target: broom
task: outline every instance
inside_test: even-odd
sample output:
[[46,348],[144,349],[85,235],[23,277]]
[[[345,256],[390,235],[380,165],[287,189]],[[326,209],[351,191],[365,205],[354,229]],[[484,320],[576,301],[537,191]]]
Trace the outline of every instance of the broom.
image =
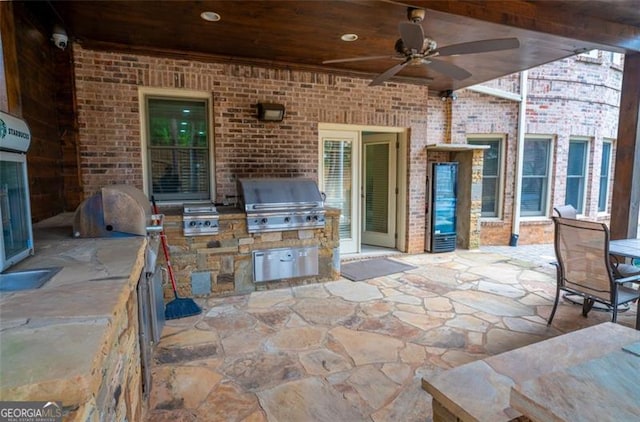
[[[187,298],[181,298],[178,296],[175,278],[171,264],[166,238],[164,231],[162,229],[160,236],[167,267],[174,295],[174,299],[166,304],[165,309],[165,320],[176,319],[200,314],[202,310],[199,305],[197,305],[193,299]],[[155,214],[158,214],[158,211],[154,196],[152,196],[152,202]]]

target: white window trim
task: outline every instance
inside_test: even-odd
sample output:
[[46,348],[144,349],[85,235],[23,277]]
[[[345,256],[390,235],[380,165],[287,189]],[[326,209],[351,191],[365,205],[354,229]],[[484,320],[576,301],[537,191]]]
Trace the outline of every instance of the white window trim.
[[[586,145],[586,149],[585,158],[583,164],[583,178],[584,182],[582,196],[582,203],[580,208],[582,208],[582,212],[578,213],[578,216],[585,216],[587,201],[588,185],[590,184],[590,180],[588,178],[589,172],[589,168],[591,153],[591,138],[586,137],[574,136],[569,137],[569,147],[571,142],[584,142]],[[566,194],[566,182],[568,179],[568,174],[565,174],[565,196]],[[568,162],[568,158],[569,148],[567,150],[567,164]]]
[[[148,136],[146,124],[147,118],[146,97],[150,96],[172,98],[207,100],[208,123],[209,127],[208,134],[210,173],[210,190],[209,194],[211,202],[215,200],[215,171],[214,148],[213,101],[213,95],[211,92],[169,88],[139,87],[138,92],[139,104],[141,152],[143,179],[143,192],[148,196],[150,195],[149,188],[148,147]],[[183,201],[162,201],[166,204],[182,204]]]
[[497,204],[496,216],[488,217],[480,217],[480,221],[494,222],[498,221],[502,221],[504,210],[504,197],[505,175],[506,149],[506,134],[466,134],[467,143],[469,140],[478,141],[482,141],[483,139],[492,140],[498,140],[499,142],[500,153],[498,175],[498,189],[496,197]]
[[[554,167],[555,161],[554,156],[556,139],[554,135],[525,134],[524,139],[524,143],[527,140],[545,140],[549,141],[549,152],[547,166],[547,183],[546,190],[545,209],[543,215],[536,215],[526,216],[521,214],[521,221],[526,222],[543,221],[549,219],[551,210],[550,209],[552,194],[552,184]],[[521,203],[517,205],[521,210]]]
[[[610,144],[610,149],[608,169],[607,184],[607,195],[605,207],[605,211],[601,211],[597,210],[597,216],[600,217],[609,216],[610,214],[609,200],[611,193],[611,182],[612,170],[614,147],[614,139],[606,138],[602,140],[602,145],[606,144]],[[598,179],[598,199],[600,192],[599,190],[600,186],[600,176]],[[601,168],[601,160],[599,165]],[[601,146],[601,152],[603,149]],[[595,206],[598,207],[598,204]]]
[[624,54],[615,52],[611,52],[611,61],[612,65],[617,66],[615,67],[621,68],[623,65]]

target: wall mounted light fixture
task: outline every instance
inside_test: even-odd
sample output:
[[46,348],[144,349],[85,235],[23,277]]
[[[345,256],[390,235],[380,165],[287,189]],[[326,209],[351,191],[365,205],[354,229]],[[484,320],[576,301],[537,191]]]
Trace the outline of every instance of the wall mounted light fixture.
[[257,116],[259,120],[268,121],[282,121],[285,113],[285,109],[284,105],[280,104],[268,103],[258,103],[257,108]]

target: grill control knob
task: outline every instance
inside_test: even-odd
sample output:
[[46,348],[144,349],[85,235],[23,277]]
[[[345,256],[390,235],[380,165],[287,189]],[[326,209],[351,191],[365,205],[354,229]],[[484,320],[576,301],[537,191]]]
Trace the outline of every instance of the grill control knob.
[[285,217],[284,220],[285,223],[289,223],[291,219],[289,218],[291,217]]
[[189,224],[189,226],[194,227],[196,226],[196,222],[195,221],[191,221]]
[[318,221],[318,216],[316,215],[314,215],[313,218],[314,221]]
[[260,221],[261,224],[267,224],[267,218],[262,218]]
[[208,227],[209,226],[211,225],[211,222],[207,220],[207,221],[204,222],[204,225]]
[[307,222],[311,221],[311,216],[306,216],[306,220]]

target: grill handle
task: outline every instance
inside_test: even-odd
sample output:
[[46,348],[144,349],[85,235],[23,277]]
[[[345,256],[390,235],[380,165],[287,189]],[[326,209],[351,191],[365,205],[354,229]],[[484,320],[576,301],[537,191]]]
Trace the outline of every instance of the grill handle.
[[263,210],[287,208],[303,209],[307,209],[318,208],[318,203],[314,202],[308,202],[304,203],[298,202],[291,203],[280,203],[276,206],[269,204],[252,204],[251,208],[256,210],[260,209]]

